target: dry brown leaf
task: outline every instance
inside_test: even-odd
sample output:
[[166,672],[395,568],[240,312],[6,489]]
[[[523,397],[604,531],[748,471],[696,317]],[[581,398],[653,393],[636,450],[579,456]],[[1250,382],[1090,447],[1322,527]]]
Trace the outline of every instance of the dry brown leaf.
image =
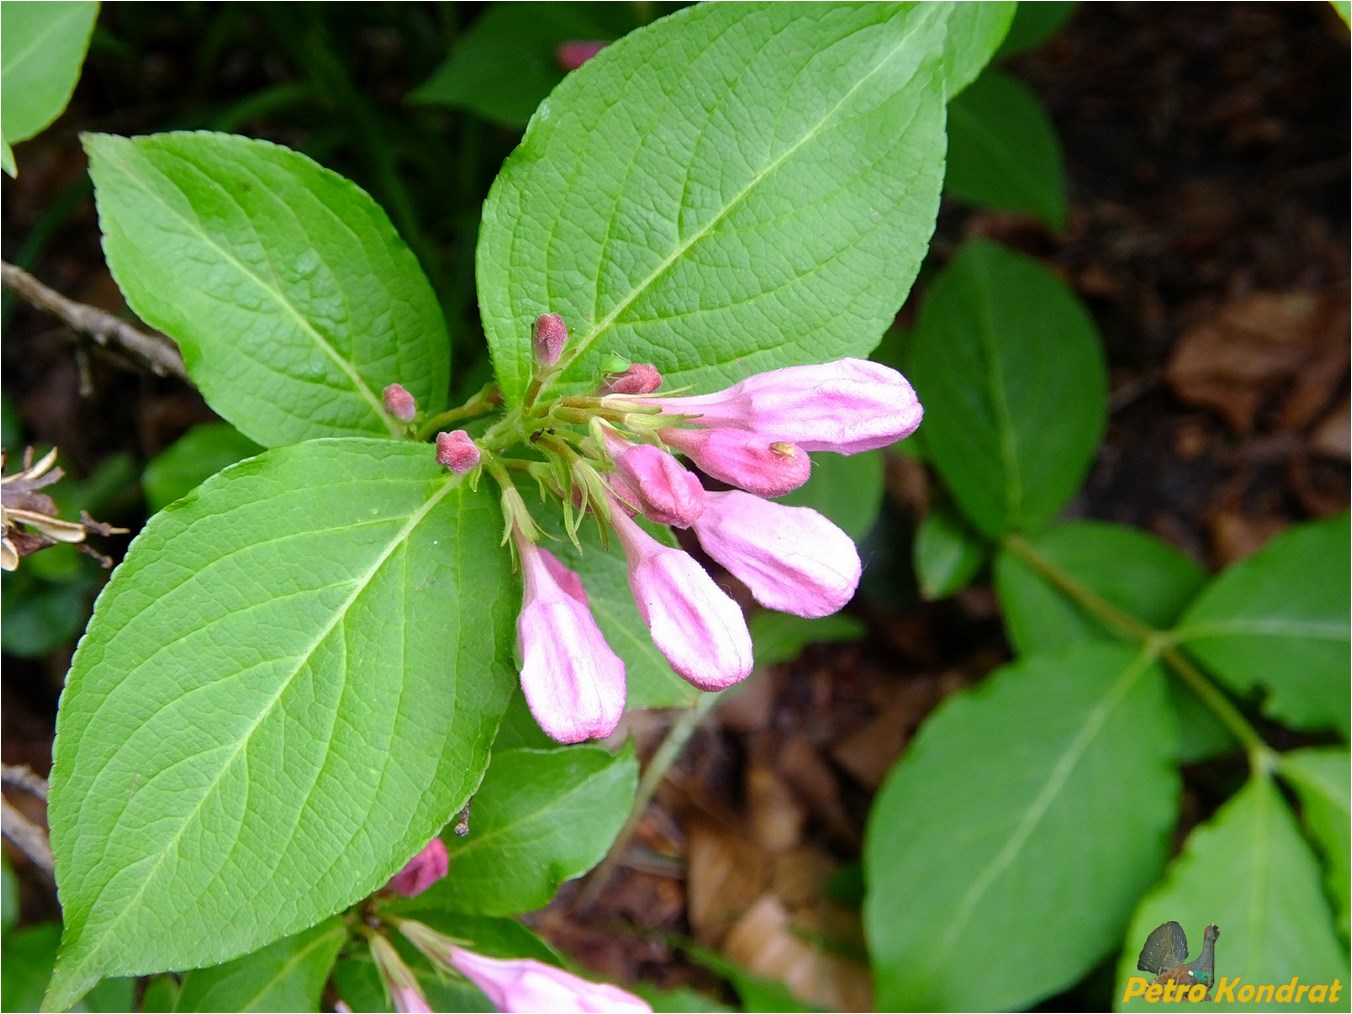
[[762,848],[718,824],[705,820],[692,820],[688,832],[688,858],[687,891],[689,919],[698,941],[716,947],[733,924],[769,886],[772,870],[772,859]]

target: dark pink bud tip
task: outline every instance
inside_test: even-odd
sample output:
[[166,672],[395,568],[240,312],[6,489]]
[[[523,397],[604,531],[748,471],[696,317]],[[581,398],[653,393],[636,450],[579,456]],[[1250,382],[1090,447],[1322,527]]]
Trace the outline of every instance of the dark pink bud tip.
[[415,400],[411,393],[401,385],[396,383],[388,386],[383,390],[383,401],[385,409],[395,418],[403,422],[411,422],[415,418],[417,410]]
[[409,861],[401,871],[392,878],[386,888],[392,892],[408,897],[414,897],[420,894],[434,883],[446,876],[448,870],[449,858],[446,846],[439,837],[434,839]]
[[548,313],[536,318],[533,329],[534,349],[537,362],[544,366],[552,366],[558,361],[568,338],[567,326],[558,314]]
[[566,71],[575,70],[597,54],[608,44],[604,41],[598,40],[570,40],[559,44],[556,48],[555,55],[559,66]]
[[652,364],[639,363],[630,365],[625,371],[608,376],[602,383],[600,394],[612,394],[641,395],[655,392],[662,384],[661,374]]
[[458,430],[451,432],[438,433],[436,440],[436,459],[439,464],[458,474],[463,474],[478,465],[481,459],[481,452],[465,430]]

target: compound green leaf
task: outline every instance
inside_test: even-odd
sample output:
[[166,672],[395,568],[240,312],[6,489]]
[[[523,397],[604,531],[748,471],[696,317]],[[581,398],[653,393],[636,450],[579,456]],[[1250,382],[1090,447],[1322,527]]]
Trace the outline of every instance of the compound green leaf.
[[1183,617],[1174,633],[1178,641],[1231,689],[1242,694],[1265,693],[1264,710],[1271,717],[1300,729],[1333,729],[1348,737],[1350,703],[1349,614],[1352,609],[1346,563],[1352,550],[1347,514],[1293,528],[1277,537],[1256,554],[1228,568],[1207,587]]
[[551,750],[518,749],[495,753],[481,786],[472,801],[467,837],[446,836],[453,873],[416,898],[416,903],[485,915],[510,915],[545,907],[564,881],[584,874],[604,857],[628,815],[637,783],[638,766],[631,743],[615,756],[598,747],[583,746]]
[[429,414],[444,408],[449,378],[449,345],[438,302],[417,261],[376,203],[354,184],[300,154],[268,142],[229,135],[200,132],[159,134],[133,139],[101,134],[86,136],[107,261],[131,308],[180,344],[190,375],[212,407],[246,436],[267,447],[323,436],[401,434],[404,428],[383,411],[381,392],[389,383],[402,383]]
[[944,186],[947,195],[981,206],[1033,214],[1053,229],[1060,230],[1065,225],[1066,205],[1063,163],[1055,128],[1036,96],[1021,81],[989,68],[950,104],[948,166]]
[[1126,646],[1087,643],[1059,656],[1030,658],[999,671],[972,691],[952,697],[931,717],[885,783],[871,813],[865,841],[865,930],[873,957],[879,1010],[1020,1010],[1070,985],[1114,949],[1138,899],[1164,867],[1179,801],[1174,739],[1161,669]]
[[10,0],[0,5],[0,127],[5,147],[6,171],[15,176],[11,146],[39,133],[63,112],[77,83],[99,7],[95,2],[50,3]]
[[555,55],[558,44],[571,40],[608,42],[637,27],[637,4],[520,2],[495,4],[487,9],[456,42],[449,56],[409,98],[413,102],[456,106],[512,127],[524,127],[539,105],[566,74]]
[[1080,486],[1103,434],[1107,415],[1107,379],[1100,339],[1089,314],[1065,285],[1036,261],[982,240],[967,244],[932,284],[921,310],[909,357],[910,377],[927,412],[923,426],[926,450],[967,516],[979,530],[992,537],[1039,527],[1063,508]]
[[175,1011],[232,1011],[243,1012],[292,1011],[318,1011],[323,991],[339,951],[349,936],[343,920],[333,917],[304,932],[278,941],[258,951],[223,964],[189,973],[184,977],[175,1007]]
[[778,500],[786,505],[810,507],[827,517],[857,542],[868,534],[882,506],[884,491],[884,468],[881,453],[876,451],[847,456],[831,453],[819,453],[811,456],[812,468],[808,482]]
[[1278,772],[1294,789],[1300,801],[1305,824],[1323,854],[1327,870],[1326,884],[1335,906],[1340,933],[1346,938],[1349,925],[1349,885],[1352,880],[1352,829],[1352,805],[1350,801],[1349,752],[1345,749],[1304,749],[1282,755]]
[[1052,580],[1046,568],[1072,580],[1100,600],[1145,625],[1162,631],[1170,628],[1208,579],[1203,567],[1177,549],[1137,528],[1097,521],[1080,521],[1062,524],[1028,537],[1023,553],[1004,547],[997,558],[995,573],[997,591],[1010,641],[1020,654],[1052,653],[1084,640],[1111,638],[1115,635]]
[[506,162],[485,205],[477,257],[480,305],[497,375],[508,403],[519,402],[531,377],[531,323],[546,310],[561,314],[573,333],[557,381],[571,390],[593,390],[603,358],[612,353],[658,366],[670,386],[712,390],[767,368],[868,354],[905,298],[934,227],[944,142],[943,46],[948,12],[944,5],[833,5],[737,3],[690,7],[621,39],[565,78],[532,120],[521,145]]
[[1144,978],[1136,966],[1138,954],[1151,930],[1168,920],[1180,922],[1196,955],[1205,925],[1218,925],[1213,1001],[1219,1010],[1267,1010],[1330,1009],[1329,1003],[1273,1004],[1273,1000],[1244,1002],[1243,986],[1284,985],[1297,975],[1301,984],[1314,985],[1340,979],[1345,991],[1348,981],[1348,950],[1336,938],[1316,859],[1299,832],[1293,815],[1270,778],[1253,778],[1207,822],[1194,830],[1162,882],[1141,903],[1131,921],[1118,966],[1118,983],[1114,997],[1114,1009],[1154,1010],[1158,1009],[1197,1010],[1197,1004],[1146,1003],[1137,998],[1124,1002],[1131,980]]
[[447,822],[477,785],[514,680],[499,655],[509,643],[519,596],[507,553],[499,549],[501,515],[495,496],[473,493],[435,464],[428,446],[377,439],[316,440],[269,452],[228,468],[150,520],[100,598],[67,680],[59,715],[49,816],[67,932],[48,1004],[66,1008],[99,976],[198,967],[237,956],[316,923],[378,887]]

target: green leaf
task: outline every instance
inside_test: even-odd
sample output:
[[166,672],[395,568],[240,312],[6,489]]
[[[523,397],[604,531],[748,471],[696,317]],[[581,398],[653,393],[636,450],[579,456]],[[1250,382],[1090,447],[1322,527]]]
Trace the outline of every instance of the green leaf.
[[671,989],[659,989],[640,983],[633,991],[647,1001],[656,1014],[690,1014],[690,1012],[709,1012],[713,1014],[724,1012],[729,1014],[739,1009],[719,1002],[701,992],[689,987],[684,986]]
[[1021,81],[989,68],[964,93],[950,103],[948,167],[944,185],[945,194],[973,204],[1011,211],[1032,213],[1056,231],[1065,225],[1066,207],[1064,172],[1060,147],[1054,126],[1037,97]]
[[1020,654],[1053,653],[1078,642],[1117,636],[1055,583],[1043,567],[1066,577],[1102,601],[1151,628],[1168,630],[1208,579],[1203,567],[1176,548],[1143,531],[1128,526],[1096,521],[1077,521],[1058,525],[1027,538],[1024,554],[1004,547],[996,559],[995,582],[1010,641]]
[[318,1011],[324,987],[339,951],[349,936],[342,919],[331,918],[304,932],[278,941],[260,950],[224,964],[188,973],[184,978],[175,1011]]
[[[638,613],[627,579],[628,567],[618,548],[613,543],[609,549],[602,548],[596,526],[589,521],[579,530],[580,552],[564,537],[548,546],[562,563],[579,574],[587,592],[592,612],[607,642],[626,664],[627,708],[633,709],[689,706],[701,693],[676,674],[653,643],[648,628]],[[671,534],[665,530],[660,533],[649,531],[670,545]]]
[[1348,25],[1352,25],[1352,3],[1347,0],[1330,0],[1332,6],[1344,23]]
[[1352,548],[1347,514],[1289,529],[1249,558],[1227,568],[1202,593],[1180,621],[1175,638],[1232,690],[1241,693],[1265,693],[1264,713],[1299,729],[1336,729],[1346,740],[1349,730],[1349,613],[1352,609],[1346,565]]
[[149,509],[154,514],[186,494],[206,479],[229,465],[258,453],[264,449],[226,423],[197,425],[147,464],[143,476],[143,484]]
[[1034,260],[981,240],[967,244],[934,282],[923,305],[910,354],[911,379],[927,412],[922,428],[929,455],[970,520],[989,537],[1036,528],[1054,516],[1073,497],[1089,468],[1105,427],[1107,412],[1107,373],[1097,330],[1085,309],[1061,281]]
[[876,451],[847,456],[831,453],[812,454],[812,469],[808,482],[778,500],[786,505],[810,507],[827,517],[857,542],[868,534],[882,506],[884,490],[884,471],[881,453]]
[[10,931],[17,923],[20,911],[19,885],[7,855],[0,853],[0,933]]
[[180,989],[178,981],[172,975],[159,975],[152,978],[147,982],[142,995],[139,1008],[142,1014],[170,1014],[175,1010]]
[[947,10],[939,5],[799,5],[738,3],[693,6],[626,36],[566,77],[533,119],[520,146],[506,162],[486,202],[477,255],[480,305],[497,375],[508,403],[520,402],[532,370],[531,323],[545,310],[561,314],[572,332],[558,381],[568,390],[594,390],[603,358],[612,353],[658,366],[670,386],[712,390],[764,369],[869,353],[905,298],[933,230],[944,146],[942,56]]
[[457,40],[449,56],[408,99],[413,102],[460,107],[509,126],[524,127],[541,102],[566,74],[554,54],[559,43],[570,40],[611,41],[636,27],[637,5],[606,3],[521,3],[499,3],[488,8]]
[[1013,20],[996,56],[1003,58],[1040,46],[1058,32],[1074,13],[1077,6],[1076,0],[1040,0],[1040,2],[1027,2],[1019,4]]
[[[61,934],[61,925],[55,921],[32,925],[5,935],[3,941],[4,974],[0,981],[0,1009],[6,1012],[37,1010],[51,975]],[[131,1010],[135,988],[135,980],[118,978],[101,981],[89,991],[82,1002],[71,1008],[75,1012],[114,1012]]]
[[1339,930],[1346,938],[1349,926],[1349,884],[1352,877],[1349,868],[1352,863],[1352,805],[1350,801],[1349,751],[1345,749],[1304,749],[1281,755],[1278,772],[1295,790],[1301,804],[1305,824],[1326,859],[1328,892],[1334,902]]
[[864,637],[868,628],[861,620],[847,614],[839,613],[820,618],[808,619],[768,610],[755,612],[750,619],[749,626],[753,641],[756,666],[762,668],[794,660],[811,644],[853,641]]
[[995,0],[982,3],[956,3],[948,5],[948,28],[945,46],[945,80],[950,103],[980,75],[1005,38],[1020,4]]
[[598,747],[578,747],[546,751],[521,749],[495,753],[482,785],[473,797],[467,837],[447,837],[452,873],[415,899],[418,903],[485,915],[510,915],[546,906],[564,881],[584,874],[603,858],[628,815],[637,783],[638,767],[631,744],[615,756]]
[[230,135],[199,132],[158,134],[135,139],[106,135],[86,135],[106,258],[127,301],[139,316],[179,342],[190,375],[212,408],[257,444],[275,446],[323,436],[402,434],[403,426],[384,413],[381,394],[387,384],[403,383],[426,413],[444,408],[449,378],[449,345],[438,302],[418,264],[381,209],[357,186],[300,154],[273,144]]
[[1032,657],[998,671],[972,691],[952,697],[929,719],[878,795],[867,826],[864,859],[868,890],[864,913],[881,1010],[1021,1010],[1075,982],[1115,947],[1141,892],[1156,880],[1167,856],[1179,798],[1174,739],[1160,668],[1125,646],[1085,643],[1061,655]]
[[921,522],[914,543],[914,563],[922,595],[929,600],[939,599],[954,593],[967,585],[980,569],[988,554],[988,545],[965,521],[959,512],[945,504],[932,509]]
[[520,598],[507,553],[498,548],[502,519],[495,497],[475,493],[435,464],[427,446],[376,439],[329,439],[277,449],[229,468],[151,519],[101,597],[69,674],[58,719],[50,815],[67,936],[48,1003],[65,1008],[99,975],[195,967],[231,958],[314,924],[380,886],[462,806],[487,764],[487,749],[515,682],[502,660]]
[[1345,990],[1349,980],[1347,951],[1335,938],[1329,908],[1321,890],[1319,864],[1299,833],[1293,816],[1270,778],[1253,778],[1206,823],[1195,829],[1161,884],[1143,899],[1131,921],[1119,962],[1115,1009],[1197,1009],[1195,1004],[1165,1005],[1122,1001],[1130,978],[1143,975],[1136,968],[1137,954],[1151,930],[1170,919],[1183,925],[1193,948],[1199,948],[1203,926],[1215,923],[1222,933],[1216,945],[1217,987],[1211,996],[1219,1010],[1329,1009],[1328,1004],[1274,1006],[1273,1002],[1244,1004],[1222,992],[1227,979],[1238,985],[1286,984],[1293,976],[1310,985],[1340,979]]
[[0,6],[0,120],[5,148],[5,170],[15,176],[11,146],[36,135],[58,117],[65,108],[77,82],[100,5],[92,2],[45,3],[8,0]]

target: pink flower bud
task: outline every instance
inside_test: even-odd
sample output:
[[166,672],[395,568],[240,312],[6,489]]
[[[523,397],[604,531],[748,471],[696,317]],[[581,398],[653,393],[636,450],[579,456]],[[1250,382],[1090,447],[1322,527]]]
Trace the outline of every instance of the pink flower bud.
[[756,433],[735,429],[670,429],[659,430],[660,437],[669,445],[687,456],[708,475],[763,497],[780,496],[802,485],[809,477],[811,465],[810,457],[793,443],[769,439]]
[[651,364],[640,363],[631,365],[625,371],[607,376],[600,387],[600,394],[644,395],[654,392],[662,385],[661,373]]
[[854,545],[848,536],[814,509],[776,504],[739,491],[708,493],[705,511],[693,527],[703,549],[747,586],[758,602],[768,608],[805,617],[821,617],[838,611],[852,598],[861,575],[861,563]]
[[416,416],[417,410],[415,400],[411,393],[401,385],[396,383],[386,386],[383,391],[383,403],[387,412],[399,421],[407,423],[412,421]]
[[463,474],[480,464],[481,452],[467,432],[463,429],[451,432],[440,432],[436,438],[436,459],[438,464],[449,469],[456,474]]
[[561,316],[554,313],[547,313],[537,318],[534,324],[533,333],[535,356],[538,363],[543,366],[552,366],[559,360],[568,338],[568,330]]
[[636,1014],[653,1010],[643,1000],[613,985],[588,981],[558,968],[533,959],[499,959],[487,957],[452,945],[450,949],[450,964],[478,987],[500,1012],[549,1012],[553,1014],[611,1014]]
[[449,856],[444,842],[439,838],[434,838],[401,869],[386,885],[387,890],[406,897],[416,897],[437,881],[446,876],[449,864]]
[[578,40],[571,40],[560,43],[556,48],[555,54],[559,67],[566,71],[575,70],[597,54],[608,44],[604,41]]
[[688,527],[702,512],[704,504],[704,491],[697,477],[685,468],[671,455],[654,446],[633,444],[606,432],[606,447],[617,468],[611,486],[621,498],[658,524]]
[[524,587],[523,605],[517,621],[518,648],[522,661],[520,680],[529,707],[541,728],[557,742],[570,743],[611,735],[623,714],[626,692],[624,664],[607,644],[589,608],[588,598],[579,576],[565,567],[551,554],[518,535],[517,541],[522,567]]
[[828,451],[851,454],[886,446],[913,433],[924,413],[912,387],[900,373],[888,367],[859,359],[845,359],[827,364],[784,368],[753,375],[725,390],[707,395],[652,399],[646,403],[659,405],[665,413],[695,415],[694,424],[703,427],[734,427],[797,444],[804,451]]
[[417,1014],[431,1014],[432,1009],[428,1004],[415,977],[393,946],[385,937],[375,934],[368,938],[370,952],[382,983],[385,987],[395,1011]]
[[702,690],[721,690],[747,677],[753,666],[752,644],[746,623],[739,607],[688,554],[681,550],[660,544],[618,509],[612,512],[611,523],[625,551],[629,569],[628,579],[640,615],[650,629],[652,639],[677,674]]

